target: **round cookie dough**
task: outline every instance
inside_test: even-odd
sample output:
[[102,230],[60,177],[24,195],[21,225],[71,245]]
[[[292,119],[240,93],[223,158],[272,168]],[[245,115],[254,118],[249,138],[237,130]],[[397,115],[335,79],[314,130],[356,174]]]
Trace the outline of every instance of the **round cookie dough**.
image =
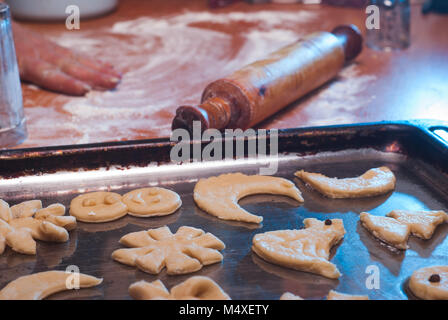
[[91,223],[96,223],[112,221],[120,218],[126,215],[128,210],[126,205],[122,201],[122,196],[119,194],[111,192],[93,192],[91,193],[83,194],[78,196],[71,201],[70,208],[70,215],[74,216],[79,221]]
[[412,275],[409,281],[409,287],[414,295],[422,299],[427,300],[448,300],[448,265],[446,266],[434,266],[422,268],[415,271]]
[[173,213],[181,206],[182,202],[178,194],[168,189],[156,187],[152,187],[150,188],[142,188],[131,191],[125,194],[122,200],[128,207],[128,213],[133,216],[142,217],[163,216],[168,215]]

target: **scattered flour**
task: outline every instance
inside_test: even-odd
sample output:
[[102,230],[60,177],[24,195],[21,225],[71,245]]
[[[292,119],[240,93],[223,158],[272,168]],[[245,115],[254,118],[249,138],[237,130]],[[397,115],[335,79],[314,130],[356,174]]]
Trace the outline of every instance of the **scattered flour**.
[[[30,131],[37,133],[43,130],[56,131],[62,126],[79,133],[56,139],[58,143],[83,143],[136,137],[141,131],[142,137],[153,136],[169,136],[171,121],[177,106],[185,104],[198,104],[203,89],[210,82],[226,75],[249,63],[261,58],[273,51],[300,38],[303,24],[319,19],[319,13],[315,11],[288,12],[282,11],[235,12],[229,13],[187,12],[178,15],[161,18],[143,17],[128,21],[117,22],[112,27],[93,31],[70,32],[53,38],[59,44],[82,51],[114,64],[123,74],[123,78],[117,90],[105,92],[92,91],[85,97],[67,99],[56,113],[61,122],[49,125],[45,118],[41,118],[41,108],[30,108],[26,110],[31,124]],[[363,105],[357,96],[375,77],[359,75],[355,64],[341,72],[339,81],[335,81],[325,90],[320,91],[313,101],[314,107],[322,108],[321,118],[310,118],[308,125],[350,121],[349,113]],[[217,25],[236,24],[240,22],[249,23],[236,34],[223,32]],[[29,144],[33,144],[33,134],[30,134]],[[282,120],[273,122],[281,127]],[[186,79],[180,86],[179,79]]]

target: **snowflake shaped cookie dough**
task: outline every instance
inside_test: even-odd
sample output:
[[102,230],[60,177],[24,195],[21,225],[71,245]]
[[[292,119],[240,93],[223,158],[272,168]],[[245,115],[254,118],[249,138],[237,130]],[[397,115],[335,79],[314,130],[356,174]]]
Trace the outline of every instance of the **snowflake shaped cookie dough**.
[[222,289],[218,284],[208,277],[200,276],[194,276],[179,284],[173,287],[170,293],[163,283],[159,280],[149,283],[143,280],[132,284],[129,288],[129,292],[132,297],[137,300],[207,300],[230,300],[230,298]]
[[293,269],[314,273],[333,279],[339,278],[340,273],[336,266],[329,261],[330,249],[342,239],[345,233],[345,230],[341,219],[334,219],[322,221],[313,218],[309,218],[304,220],[305,229],[297,230],[284,230],[272,231],[255,235],[253,239],[253,243],[252,250],[260,257],[269,262]]
[[174,275],[191,273],[200,270],[203,266],[208,265],[222,261],[223,257],[219,251],[225,248],[224,243],[216,237],[210,233],[206,233],[201,229],[185,226],[180,227],[174,235],[167,226],[160,228],[131,233],[124,236],[120,239],[120,243],[131,248],[115,250],[112,254],[112,258],[121,263],[131,266],[135,266],[146,273],[157,274],[161,272],[163,268],[167,268],[167,274]]

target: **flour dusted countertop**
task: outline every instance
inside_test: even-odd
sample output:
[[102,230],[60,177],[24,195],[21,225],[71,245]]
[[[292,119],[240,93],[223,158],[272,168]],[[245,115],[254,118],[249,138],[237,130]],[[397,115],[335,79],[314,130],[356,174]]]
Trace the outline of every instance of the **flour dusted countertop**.
[[[20,147],[42,146],[153,138],[169,136],[172,118],[178,105],[199,103],[202,91],[208,83],[226,75],[313,31],[330,30],[338,24],[354,23],[364,32],[365,13],[359,9],[311,5],[288,5],[270,4],[252,5],[240,3],[218,10],[208,10],[205,1],[154,1],[122,0],[117,11],[106,17],[82,22],[80,30],[66,31],[63,24],[26,24],[32,28],[46,34],[60,44],[94,55],[114,64],[123,72],[123,80],[116,90],[105,92],[93,91],[84,97],[71,97],[42,90],[33,85],[22,84],[29,137]],[[444,58],[448,53],[448,40],[443,31],[448,23],[448,16],[435,15],[421,16],[419,7],[414,6],[412,12],[411,48],[400,52],[377,52],[365,47],[357,61],[341,71],[339,77],[261,124],[259,128],[280,128],[401,119],[432,118],[448,120],[448,61]]]

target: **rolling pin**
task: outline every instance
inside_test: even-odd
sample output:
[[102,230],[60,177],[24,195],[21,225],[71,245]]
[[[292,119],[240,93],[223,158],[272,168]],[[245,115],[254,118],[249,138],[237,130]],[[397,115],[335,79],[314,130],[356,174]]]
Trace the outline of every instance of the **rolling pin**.
[[271,54],[267,58],[248,65],[228,76],[210,83],[203,92],[200,106],[181,106],[177,108],[172,124],[172,129],[183,128],[192,132],[193,121],[201,121],[201,131],[211,128],[222,129],[232,129],[239,128],[244,130],[252,127],[336,76],[345,63],[354,59],[362,51],[362,37],[358,29],[353,25],[343,25],[337,27],[331,32],[317,32],[309,35],[292,44],[282,48]]

